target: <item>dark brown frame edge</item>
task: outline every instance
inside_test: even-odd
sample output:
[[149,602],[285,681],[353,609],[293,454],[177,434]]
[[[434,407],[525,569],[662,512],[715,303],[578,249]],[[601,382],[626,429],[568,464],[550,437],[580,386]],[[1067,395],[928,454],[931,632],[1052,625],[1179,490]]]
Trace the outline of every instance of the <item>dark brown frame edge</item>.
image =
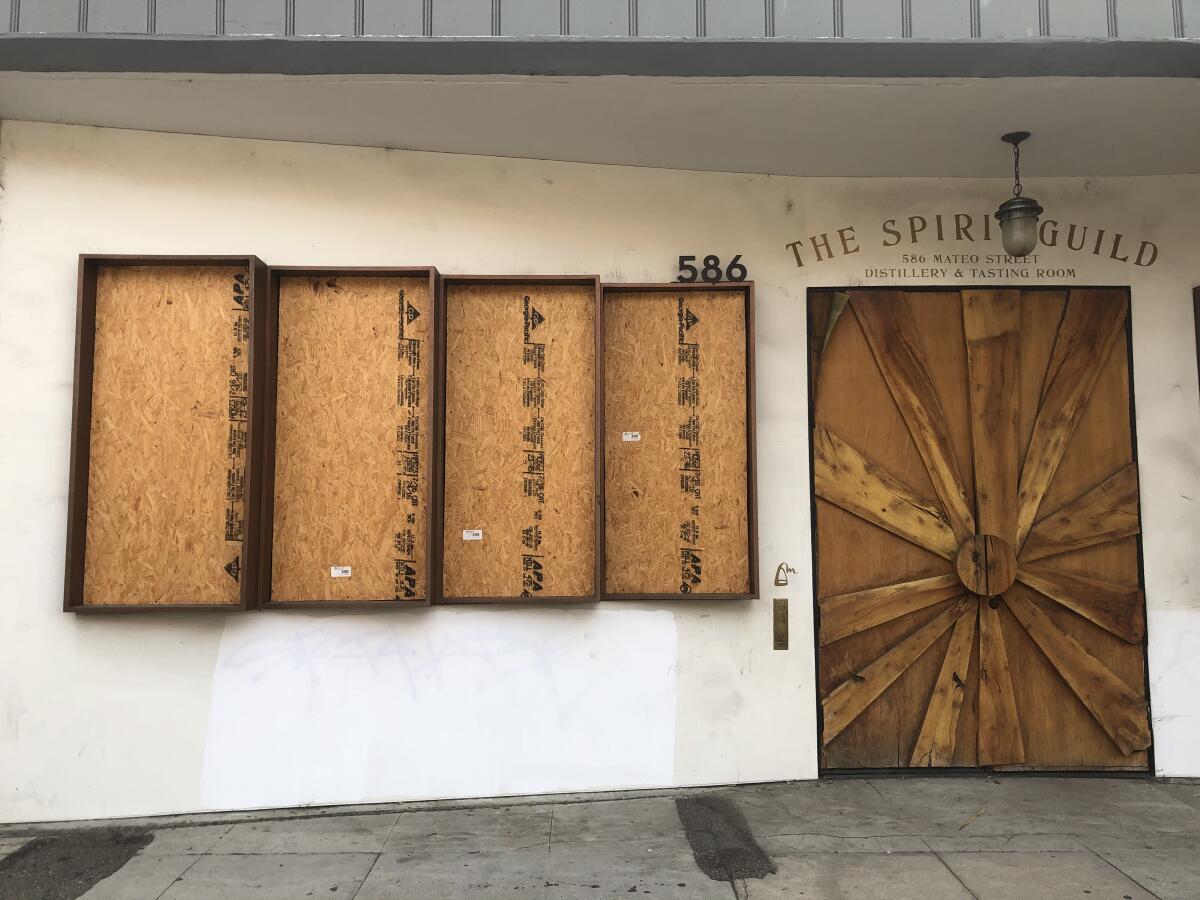
[[754,281],[739,282],[693,283],[606,283],[602,285],[602,301],[610,293],[650,293],[671,294],[724,291],[743,293],[745,307],[746,345],[745,350],[746,382],[747,497],[749,581],[748,592],[722,592],[689,594],[675,593],[609,593],[604,590],[607,583],[607,559],[602,560],[601,569],[602,599],[624,601],[628,600],[693,602],[759,599],[760,593],[759,568],[756,419],[754,300]]
[[[900,777],[923,776],[927,777],[997,775],[1013,777],[1063,776],[1080,778],[1099,777],[1119,777],[1142,778],[1156,771],[1152,701],[1149,680],[1148,627],[1142,641],[1144,690],[1152,737],[1145,767],[1101,767],[1083,768],[1047,766],[1035,767],[1021,765],[930,768],[926,767],[864,768],[827,767],[823,763],[823,708],[820,690],[820,610],[818,597],[819,537],[816,525],[816,501],[812,434],[815,427],[815,388],[811,358],[807,356],[812,326],[812,296],[819,293],[883,291],[939,293],[975,290],[1061,291],[1068,295],[1073,290],[1111,290],[1124,292],[1126,300],[1125,343],[1127,358],[1131,454],[1134,464],[1139,466],[1138,493],[1139,522],[1142,510],[1140,468],[1138,453],[1132,322],[1132,287],[1128,285],[1062,285],[951,284],[945,285],[889,286],[810,286],[805,289],[805,352],[808,360],[806,389],[808,416],[811,583],[813,634],[814,697],[817,717],[816,745],[819,778],[849,778],[875,775]],[[1145,606],[1145,576],[1143,550],[1143,532],[1139,530],[1137,541],[1138,586]],[[1200,319],[1196,322],[1198,364],[1200,360]],[[1200,289],[1194,288],[1195,309],[1200,315]]]
[[[600,600],[603,587],[604,541],[603,515],[604,509],[603,445],[604,381],[603,336],[604,330],[602,285],[599,276],[583,275],[550,276],[546,275],[441,275],[440,280],[441,297],[438,336],[443,349],[438,381],[438,411],[436,417],[436,437],[438,448],[436,515],[436,605],[502,605],[518,607],[589,604]],[[445,432],[448,360],[447,342],[448,290],[455,285],[576,285],[593,287],[595,307],[595,419],[594,500],[594,545],[593,590],[591,594],[574,596],[505,597],[445,597],[443,575],[445,476]]]
[[[63,611],[81,613],[155,613],[181,611],[232,611],[253,608],[257,602],[261,516],[262,484],[261,455],[264,400],[263,389],[266,371],[265,334],[262,305],[268,293],[268,266],[255,256],[135,255],[81,254],[79,258],[76,339]],[[170,604],[85,604],[83,596],[87,522],[92,400],[95,348],[97,270],[102,266],[124,267],[171,266],[213,267],[237,265],[246,267],[250,275],[249,412],[247,437],[245,518],[239,585],[239,604],[174,603]]]
[[[433,533],[434,520],[436,459],[441,452],[436,434],[438,382],[441,348],[437,326],[440,301],[439,272],[433,267],[283,266],[272,266],[269,270],[268,304],[265,341],[269,351],[265,387],[263,467],[261,566],[258,609],[338,609],[355,610],[378,609],[394,610],[425,609],[433,603],[435,541]],[[345,601],[323,600],[300,600],[276,601],[272,599],[272,576],[278,361],[279,295],[280,280],[285,277],[325,277],[423,277],[428,279],[433,323],[430,331],[429,370],[431,427],[426,437],[427,450],[426,557],[425,598],[416,600],[397,600],[393,598]]]

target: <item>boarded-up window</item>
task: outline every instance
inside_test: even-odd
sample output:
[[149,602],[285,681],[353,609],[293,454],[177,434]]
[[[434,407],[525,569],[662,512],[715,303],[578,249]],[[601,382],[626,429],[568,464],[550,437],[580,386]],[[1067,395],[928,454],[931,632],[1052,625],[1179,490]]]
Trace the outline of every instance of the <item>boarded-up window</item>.
[[753,492],[752,320],[749,287],[716,288],[669,285],[648,289],[607,286],[605,292],[605,594],[619,596],[745,596],[756,592]]
[[595,280],[534,281],[447,279],[445,292],[446,352],[443,591],[447,601],[511,599],[521,601],[593,599],[597,589],[597,286]]
[[370,601],[428,602],[429,598],[429,476],[432,453],[433,292],[431,270],[371,274],[325,271],[279,273],[274,467],[271,602]]

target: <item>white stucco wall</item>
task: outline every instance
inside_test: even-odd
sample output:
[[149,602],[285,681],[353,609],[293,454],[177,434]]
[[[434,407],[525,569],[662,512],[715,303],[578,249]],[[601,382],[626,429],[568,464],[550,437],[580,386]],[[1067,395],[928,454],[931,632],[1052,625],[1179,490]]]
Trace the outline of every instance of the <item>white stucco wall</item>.
[[[985,215],[1008,192],[1004,181],[808,179],[699,173],[289,144],[4,122],[0,144],[0,571],[0,822],[269,806],[808,778],[817,770],[808,470],[804,295],[808,286],[866,284],[1070,283],[1131,285],[1155,761],[1161,775],[1200,775],[1200,471],[1200,412],[1190,292],[1200,277],[1200,177],[1026,182],[1055,218],[1120,232],[1135,253],[1141,239],[1156,242],[1160,256],[1149,268],[1065,249],[1043,250],[1040,265],[1075,268],[1076,277],[864,277],[870,267],[902,267],[901,252],[999,252],[999,246],[935,244],[932,221],[919,246],[881,247],[880,222],[940,212]],[[760,522],[763,599],[747,604],[605,604],[589,609],[434,609],[414,614],[272,612],[82,617],[61,613],[77,257],[80,252],[256,254],[272,264],[435,265],[446,273],[596,273],[611,281],[672,281],[679,254],[741,254],[757,284]],[[854,225],[859,253],[797,267],[788,243]],[[791,598],[791,650],[771,650],[772,596]],[[781,560],[798,569],[787,589],[770,587]]]

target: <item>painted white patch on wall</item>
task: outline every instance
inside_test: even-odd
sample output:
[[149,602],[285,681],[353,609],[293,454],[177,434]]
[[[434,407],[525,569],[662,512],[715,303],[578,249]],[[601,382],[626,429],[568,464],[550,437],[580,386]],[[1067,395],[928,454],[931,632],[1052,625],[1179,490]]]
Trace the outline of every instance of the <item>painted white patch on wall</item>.
[[534,793],[668,784],[672,781],[674,752],[676,632],[673,614],[661,611],[439,609],[435,615],[258,615],[229,619],[216,666],[201,789],[203,804],[211,808],[245,808],[413,798]]

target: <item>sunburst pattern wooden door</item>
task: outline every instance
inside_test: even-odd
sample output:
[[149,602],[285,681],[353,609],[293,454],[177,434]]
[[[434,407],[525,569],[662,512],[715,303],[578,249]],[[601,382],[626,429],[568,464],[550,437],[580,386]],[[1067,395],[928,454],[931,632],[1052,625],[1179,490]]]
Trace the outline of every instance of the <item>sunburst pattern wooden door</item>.
[[809,303],[814,421],[813,466],[816,511],[823,764],[828,768],[979,766],[1145,769],[1150,738],[1144,679],[1144,600],[1139,585],[1137,472],[1132,453],[1125,292],[1112,290],[1034,291],[974,290],[959,293],[874,291],[812,294]]

